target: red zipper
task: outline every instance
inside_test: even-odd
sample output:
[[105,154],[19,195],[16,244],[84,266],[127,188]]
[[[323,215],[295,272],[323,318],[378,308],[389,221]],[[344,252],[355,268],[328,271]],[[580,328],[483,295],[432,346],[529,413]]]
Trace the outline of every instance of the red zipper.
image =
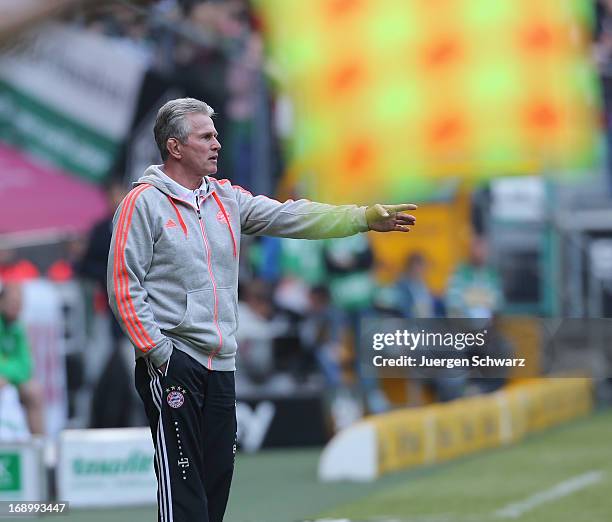
[[232,240],[233,244],[233,255],[235,259],[237,256],[237,246],[235,238],[232,227],[230,222],[229,217],[223,204],[220,199],[217,195],[213,190],[212,195],[220,209],[227,223]]
[[[213,319],[219,338],[219,349],[213,352],[209,355],[207,368],[212,371],[212,360],[215,355],[219,353],[223,345],[223,339],[218,320],[218,301],[216,283],[212,269],[211,256],[211,252],[201,215],[200,207],[199,205],[200,201],[196,199],[198,206],[195,206],[189,202],[174,196],[167,196],[172,199],[176,199],[190,206],[196,210],[204,244],[206,249],[208,270],[213,287],[214,301],[214,306]],[[202,200],[203,202],[206,198],[205,196]]]
[[207,251],[207,259],[209,274],[210,275],[213,287],[214,299],[214,323],[219,336],[219,346],[218,350],[212,352],[209,356],[207,368],[212,371],[212,361],[214,356],[222,350],[223,342],[223,337],[218,322],[218,300],[216,288],[216,284],[212,270],[211,257],[211,252],[201,215],[200,209],[198,204],[197,211],[201,232]]

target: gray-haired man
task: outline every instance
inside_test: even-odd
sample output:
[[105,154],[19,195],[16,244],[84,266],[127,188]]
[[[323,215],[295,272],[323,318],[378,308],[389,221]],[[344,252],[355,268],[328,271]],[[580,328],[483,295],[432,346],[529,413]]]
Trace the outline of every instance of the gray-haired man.
[[416,218],[401,212],[417,208],[413,205],[333,206],[303,200],[280,202],[264,196],[254,196],[245,189],[214,177],[221,147],[208,104],[187,97],[167,102],[159,111],[155,126],[155,136],[164,164],[149,167],[116,211],[109,261],[108,280],[109,301],[115,315],[136,349],[136,386],[146,408],[155,447],[159,520],[167,522],[221,522],[227,503],[233,469],[236,435],[234,378],[236,345],[238,262],[241,233],[312,239],[342,237],[369,230],[407,232]]

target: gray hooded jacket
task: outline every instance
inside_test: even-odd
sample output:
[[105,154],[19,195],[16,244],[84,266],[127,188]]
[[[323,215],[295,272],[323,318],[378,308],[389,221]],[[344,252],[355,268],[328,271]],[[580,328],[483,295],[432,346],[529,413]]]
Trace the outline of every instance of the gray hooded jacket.
[[107,283],[110,307],[135,348],[136,357],[147,356],[157,368],[168,360],[174,347],[186,352],[211,370],[235,370],[237,314],[238,261],[241,234],[268,235],[294,238],[319,239],[347,236],[368,230],[364,207],[327,205],[303,200],[280,202],[264,196],[256,196],[228,181],[207,177],[208,191],[198,199],[198,207],[178,197],[159,175],[160,166],[150,166],[119,206],[113,220],[113,233],[109,255]]

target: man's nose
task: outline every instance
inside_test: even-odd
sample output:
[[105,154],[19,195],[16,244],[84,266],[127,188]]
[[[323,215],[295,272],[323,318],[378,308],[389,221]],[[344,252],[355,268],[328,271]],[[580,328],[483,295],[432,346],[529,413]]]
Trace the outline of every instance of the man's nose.
[[221,145],[219,140],[216,137],[213,143],[213,147],[215,150],[219,150],[221,149]]

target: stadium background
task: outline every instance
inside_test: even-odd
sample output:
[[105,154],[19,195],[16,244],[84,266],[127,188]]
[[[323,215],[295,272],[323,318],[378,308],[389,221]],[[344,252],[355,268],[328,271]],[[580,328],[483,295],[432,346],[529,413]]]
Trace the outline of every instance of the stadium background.
[[[38,481],[46,496],[74,502],[70,520],[151,519],[155,508],[120,506],[112,491],[83,493],[74,484],[135,484],[142,457],[142,489],[153,487],[139,438],[144,419],[131,385],[131,349],[112,327],[100,282],[104,261],[104,226],[116,199],[157,157],[151,130],[157,108],[168,99],[188,95],[213,105],[222,143],[220,174],[256,193],[316,199],[334,203],[419,203],[418,226],[408,235],[372,235],[326,243],[245,237],[240,285],[240,358],[237,378],[240,451],[227,521],[365,520],[608,520],[610,513],[611,360],[608,321],[612,311],[612,231],[609,86],[612,57],[612,6],[602,0],[509,0],[260,0],[0,1],[0,282],[22,284],[24,295],[22,315],[34,363],[34,378],[44,409],[44,438],[30,437],[24,411],[12,386],[0,385],[0,499],[21,499],[21,489]],[[359,367],[359,329],[366,318],[484,317],[499,321],[504,348],[530,359],[528,371],[489,379],[420,379],[412,375],[372,378]],[[367,483],[321,482],[322,447],[367,416],[378,443],[377,478]],[[126,455],[101,448],[124,433],[135,449]],[[550,322],[561,318],[566,328],[550,343]],[[487,415],[511,420],[511,435]],[[434,458],[425,450],[430,439],[436,439]],[[360,461],[362,453],[347,453],[342,459]],[[426,424],[433,414],[437,423],[434,432]],[[473,286],[473,273],[484,278]]]

